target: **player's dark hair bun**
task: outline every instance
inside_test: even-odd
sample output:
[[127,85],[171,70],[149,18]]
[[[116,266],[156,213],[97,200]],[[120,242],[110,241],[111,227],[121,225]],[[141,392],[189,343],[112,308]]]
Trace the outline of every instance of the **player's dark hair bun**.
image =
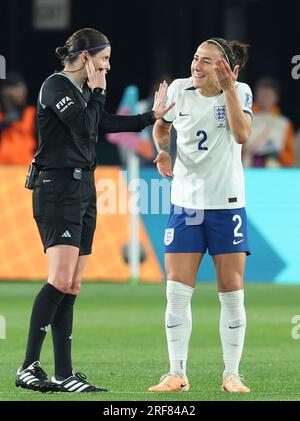
[[244,67],[248,60],[248,51],[249,45],[241,42],[239,41],[234,40],[229,42],[232,51],[231,58],[232,64],[241,66],[240,67],[240,69]]

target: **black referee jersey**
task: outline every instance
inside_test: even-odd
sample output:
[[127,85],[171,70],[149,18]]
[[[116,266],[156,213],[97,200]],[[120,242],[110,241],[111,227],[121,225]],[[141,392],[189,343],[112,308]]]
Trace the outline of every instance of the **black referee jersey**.
[[59,72],[52,75],[46,79],[41,88],[38,100],[37,122],[39,138],[39,145],[34,159],[40,170],[70,168],[94,169],[96,165],[95,144],[98,139],[98,132],[138,132],[142,130],[148,125],[154,124],[155,120],[152,112],[148,112],[134,116],[122,116],[110,114],[104,110],[105,100],[105,94],[90,92],[86,82],[82,89],[63,72]]

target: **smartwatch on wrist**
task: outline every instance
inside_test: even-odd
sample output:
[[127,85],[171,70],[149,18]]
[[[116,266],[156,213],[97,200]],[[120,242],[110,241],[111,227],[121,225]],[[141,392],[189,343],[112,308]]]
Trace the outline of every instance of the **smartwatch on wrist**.
[[106,96],[106,90],[102,88],[98,87],[97,87],[95,88],[94,88],[92,92],[97,94],[100,95],[98,94],[105,96]]

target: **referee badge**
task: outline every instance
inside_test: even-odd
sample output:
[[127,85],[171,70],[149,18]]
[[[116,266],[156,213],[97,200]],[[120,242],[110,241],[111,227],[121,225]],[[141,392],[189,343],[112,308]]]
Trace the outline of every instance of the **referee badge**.
[[216,122],[216,126],[219,127],[226,127],[226,110],[225,105],[223,106],[214,106],[214,115]]
[[166,230],[165,228],[164,244],[167,246],[171,244],[174,238],[174,228],[167,228]]

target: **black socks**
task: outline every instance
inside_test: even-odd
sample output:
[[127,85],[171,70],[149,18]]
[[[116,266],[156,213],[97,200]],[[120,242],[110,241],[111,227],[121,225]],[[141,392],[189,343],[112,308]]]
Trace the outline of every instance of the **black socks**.
[[47,282],[42,288],[36,297],[32,310],[29,333],[26,352],[25,360],[23,364],[23,368],[26,368],[35,361],[39,360],[42,345],[47,332],[59,306],[65,296],[66,295]]
[[71,354],[72,338],[73,316],[73,306],[77,295],[66,294],[65,295],[58,308],[51,324],[53,343],[55,363],[55,378],[58,380],[63,380],[72,375],[72,363]]

